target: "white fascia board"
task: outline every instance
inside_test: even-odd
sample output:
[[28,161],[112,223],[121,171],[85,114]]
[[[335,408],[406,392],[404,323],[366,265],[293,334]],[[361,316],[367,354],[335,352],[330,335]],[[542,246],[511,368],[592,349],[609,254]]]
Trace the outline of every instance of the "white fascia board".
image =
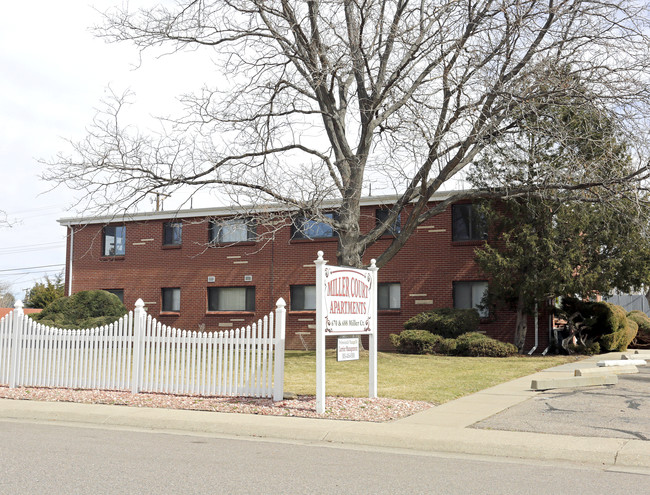
[[[159,211],[136,213],[118,213],[87,217],[68,217],[57,220],[62,226],[135,222],[157,220],[171,220],[187,218],[224,217],[246,214],[285,211],[291,211],[295,209],[282,204],[269,204],[264,206],[238,207],[220,207],[193,209]],[[360,206],[370,206],[393,205],[399,196],[395,195],[385,195],[360,198]],[[434,194],[431,201],[441,201],[457,193],[468,192],[466,191],[445,191]],[[323,202],[322,208],[334,208],[341,202],[336,200]]]

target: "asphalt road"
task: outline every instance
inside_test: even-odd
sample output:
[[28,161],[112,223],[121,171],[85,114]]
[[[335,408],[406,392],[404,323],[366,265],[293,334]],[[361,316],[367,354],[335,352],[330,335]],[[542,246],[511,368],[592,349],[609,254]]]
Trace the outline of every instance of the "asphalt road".
[[619,375],[619,382],[615,385],[598,386],[569,389],[558,389],[541,392],[535,397],[484,420],[473,426],[477,428],[597,437],[624,438],[650,440],[650,366],[639,367],[639,374]]
[[620,494],[639,493],[639,488],[650,485],[650,474],[647,469],[633,472],[608,471],[590,466],[584,466],[447,455],[415,454],[388,450],[338,448],[305,444],[218,438],[207,436],[54,425],[38,423],[0,421],[0,493],[15,494],[47,493],[52,494],[88,493],[149,494],[153,493],[270,494],[519,494]]

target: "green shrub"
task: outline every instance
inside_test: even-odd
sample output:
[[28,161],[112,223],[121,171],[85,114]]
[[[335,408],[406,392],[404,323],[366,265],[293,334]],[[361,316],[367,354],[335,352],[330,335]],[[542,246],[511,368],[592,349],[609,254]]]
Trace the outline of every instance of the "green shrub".
[[477,332],[471,332],[460,336],[456,340],[456,354],[462,356],[485,357],[506,357],[518,354],[517,347],[512,344],[499,341]]
[[517,348],[512,344],[506,343],[490,338],[483,334],[476,332],[465,333],[456,339],[445,338],[427,331],[417,330],[405,330],[398,334],[392,334],[388,337],[399,353],[416,354],[433,354],[484,357],[507,357],[517,354]]
[[581,332],[581,338],[594,342],[598,342],[602,352],[625,351],[636,335],[638,328],[637,323],[627,317],[626,311],[620,306],[605,302],[580,301],[574,298],[565,298],[562,308],[565,314],[569,316],[579,313],[575,321],[582,323]]
[[456,353],[457,343],[457,339],[447,338],[441,340],[438,345],[437,353],[444,355],[453,355]]
[[627,314],[628,319],[634,321],[638,326],[638,332],[634,341],[634,345],[643,346],[650,345],[650,318],[645,313],[641,311],[636,310]]
[[620,327],[614,332],[601,336],[599,340],[601,347],[605,349],[605,351],[625,351],[629,345],[636,336],[638,329],[638,325],[632,320],[626,318],[621,327]]
[[45,325],[71,329],[80,328],[91,328],[115,322],[128,311],[116,295],[102,290],[93,290],[80,292],[68,297],[62,297],[49,304],[41,313],[29,315],[34,319]]
[[462,309],[440,308],[415,315],[404,323],[404,328],[408,330],[415,329],[426,330],[430,332],[441,336],[445,338],[455,338],[465,333],[476,331],[478,328],[480,320],[478,312],[474,309]]
[[444,339],[425,330],[405,330],[398,334],[391,334],[389,338],[391,342],[396,348],[398,352],[409,354],[434,354],[437,344]]

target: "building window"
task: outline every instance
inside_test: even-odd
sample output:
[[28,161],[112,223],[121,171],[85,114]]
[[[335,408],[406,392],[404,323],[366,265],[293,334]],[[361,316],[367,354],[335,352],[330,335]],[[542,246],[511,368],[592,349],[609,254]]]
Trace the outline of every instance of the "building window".
[[380,283],[378,286],[378,292],[377,296],[378,302],[378,310],[397,310],[401,308],[401,291],[399,283]]
[[454,308],[463,309],[467,309],[472,308],[476,309],[481,317],[485,317],[489,316],[487,308],[482,306],[484,296],[486,295],[488,288],[488,281],[464,281],[462,282],[453,282],[453,292]]
[[255,311],[255,287],[208,287],[208,311],[212,312],[225,311]]
[[168,222],[163,224],[163,245],[182,245],[182,223],[176,222]]
[[116,295],[123,304],[124,302],[124,290],[122,289],[104,289],[105,291],[110,293]]
[[180,297],[181,293],[180,288],[162,288],[162,312],[180,312]]
[[316,285],[296,285],[290,287],[290,296],[291,310],[295,311],[310,310],[316,310]]
[[256,226],[254,222],[249,219],[233,219],[218,222],[213,220],[210,224],[210,242],[215,243],[234,243],[246,241],[254,241],[256,238]]
[[125,240],[126,226],[105,226],[103,230],[103,256],[121,256],[125,255]]
[[456,204],[452,205],[452,241],[465,241],[482,240],[487,239],[487,231],[485,219],[477,209],[476,205],[468,203],[469,204]]
[[[391,210],[381,208],[383,209],[376,209],[375,212],[376,224],[377,226],[381,224],[386,222]],[[391,226],[389,226],[385,233],[389,235],[395,236],[400,233],[401,229],[400,213],[397,217]]]
[[[299,216],[299,217],[294,218],[292,228],[292,239],[306,239],[329,238],[336,237],[337,233],[331,225],[325,223]],[[336,221],[337,217],[335,213],[327,213],[322,216]]]

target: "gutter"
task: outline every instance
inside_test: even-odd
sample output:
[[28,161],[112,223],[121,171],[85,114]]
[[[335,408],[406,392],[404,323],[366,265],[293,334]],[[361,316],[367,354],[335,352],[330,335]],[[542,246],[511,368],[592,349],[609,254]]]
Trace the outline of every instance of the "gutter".
[[539,335],[539,325],[538,321],[539,319],[538,308],[538,304],[536,301],[534,310],[535,318],[534,324],[535,330],[535,342],[534,346],[528,353],[528,355],[532,355],[537,348],[539,343],[538,339]]

